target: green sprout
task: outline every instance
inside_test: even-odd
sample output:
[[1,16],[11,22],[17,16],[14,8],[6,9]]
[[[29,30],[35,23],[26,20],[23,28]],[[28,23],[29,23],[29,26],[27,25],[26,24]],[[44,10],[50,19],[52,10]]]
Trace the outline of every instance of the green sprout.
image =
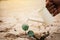
[[24,24],[23,23],[22,28],[25,32],[25,35],[27,30],[28,30],[29,26],[28,24]]
[[37,39],[35,40],[40,40],[33,34],[35,33],[31,30],[29,31],[28,32],[29,37],[33,37]]
[[34,32],[32,30],[28,31],[28,33],[29,37],[33,37],[34,36]]

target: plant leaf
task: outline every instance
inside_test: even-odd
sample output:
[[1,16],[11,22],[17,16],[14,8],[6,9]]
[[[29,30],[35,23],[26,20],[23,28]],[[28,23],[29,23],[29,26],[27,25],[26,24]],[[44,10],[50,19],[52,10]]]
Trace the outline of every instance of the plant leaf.
[[35,36],[34,35],[34,33],[31,29],[29,32],[28,30],[28,35],[31,37]]
[[25,32],[26,31],[28,30],[29,26],[30,25],[24,24],[23,23],[22,28]]

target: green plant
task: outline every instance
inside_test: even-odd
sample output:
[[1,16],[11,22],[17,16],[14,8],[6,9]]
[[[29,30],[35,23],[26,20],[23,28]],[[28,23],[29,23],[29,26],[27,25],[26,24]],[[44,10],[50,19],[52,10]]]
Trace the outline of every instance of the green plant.
[[23,23],[22,28],[25,32],[26,35],[26,31],[29,29],[29,25],[28,24],[24,24]]
[[33,37],[37,39],[35,40],[40,40],[33,34],[35,33],[31,30],[29,30],[28,33],[29,37]]
[[[37,38],[32,30],[29,30],[27,34],[29,37],[32,37],[36,39],[37,40],[45,40],[45,38],[49,36],[49,30],[46,35],[46,32],[42,33],[45,35],[43,36],[41,36],[40,39]],[[22,28],[25,32],[26,35],[26,31],[29,29],[29,25],[28,24],[24,24],[23,23]]]
[[28,31],[28,33],[29,37],[33,37],[34,36],[34,32],[32,30]]
[[37,40],[45,40],[45,38],[49,36],[49,30],[46,35],[45,31],[44,34],[43,32],[44,36],[41,36],[39,39],[35,36],[33,31],[32,30],[28,31],[29,38],[30,37],[32,37],[36,39]]

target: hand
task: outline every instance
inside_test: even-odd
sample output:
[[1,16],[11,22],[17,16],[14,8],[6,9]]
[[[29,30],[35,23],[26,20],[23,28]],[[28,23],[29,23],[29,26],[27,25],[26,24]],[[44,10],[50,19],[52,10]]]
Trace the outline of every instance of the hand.
[[52,0],[46,0],[46,6],[50,13],[54,16],[58,14],[58,12],[56,6],[53,2]]
[[54,3],[57,7],[59,14],[60,12],[60,0],[53,0]]

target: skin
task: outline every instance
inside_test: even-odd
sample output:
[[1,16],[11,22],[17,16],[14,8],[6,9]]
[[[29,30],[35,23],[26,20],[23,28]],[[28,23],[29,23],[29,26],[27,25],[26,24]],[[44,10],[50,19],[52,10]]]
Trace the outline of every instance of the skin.
[[60,0],[46,0],[46,6],[50,13],[54,16],[55,16],[60,13]]
[[53,0],[54,3],[58,6],[60,6],[60,0]]
[[60,0],[53,0],[53,1],[57,7],[58,12],[60,13]]

